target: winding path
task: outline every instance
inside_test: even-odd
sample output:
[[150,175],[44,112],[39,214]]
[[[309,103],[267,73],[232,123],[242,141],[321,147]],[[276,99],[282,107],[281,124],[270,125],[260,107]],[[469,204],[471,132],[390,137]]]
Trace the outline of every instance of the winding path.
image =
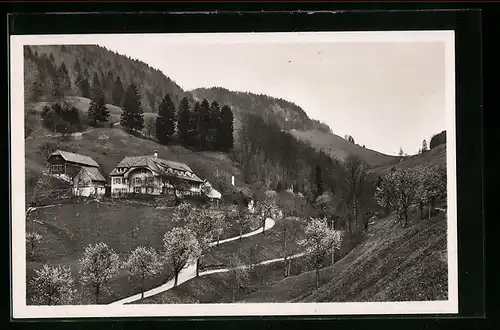
[[[196,277],[196,260],[191,260],[184,269],[181,270],[178,276],[178,285]],[[148,291],[144,292],[144,299],[169,290],[173,288],[174,280],[173,278],[165,283]],[[131,303],[141,299],[141,293],[139,293],[111,303],[109,305],[121,305]],[[199,276],[230,271],[226,268],[222,269],[211,270],[199,273]],[[275,225],[275,221],[273,219],[267,218],[265,222],[265,230],[271,229]],[[262,232],[262,226],[261,228],[243,235],[242,238],[253,236]],[[237,236],[228,239],[220,240],[218,245],[237,240],[241,237]],[[258,264],[267,264],[284,260],[282,258],[268,260]],[[212,242],[211,246],[217,245],[217,242]],[[293,258],[302,255],[301,254],[290,257]]]

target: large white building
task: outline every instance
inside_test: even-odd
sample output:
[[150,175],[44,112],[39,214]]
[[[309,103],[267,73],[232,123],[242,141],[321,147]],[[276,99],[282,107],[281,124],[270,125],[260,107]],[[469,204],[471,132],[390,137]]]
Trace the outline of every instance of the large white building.
[[121,161],[117,165],[109,174],[111,183],[111,196],[118,196],[132,193],[157,195],[170,193],[174,192],[178,195],[193,194],[201,194],[202,188],[206,181],[198,177],[191,169],[188,165],[159,158],[157,152],[152,155],[126,157]]

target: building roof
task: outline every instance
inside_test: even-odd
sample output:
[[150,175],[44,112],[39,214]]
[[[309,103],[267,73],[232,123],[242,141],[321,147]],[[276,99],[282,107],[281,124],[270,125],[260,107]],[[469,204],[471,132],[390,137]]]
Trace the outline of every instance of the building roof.
[[187,177],[173,174],[169,174],[170,176],[192,181],[199,182],[205,182],[196,175],[188,165],[183,163],[171,161],[159,158],[153,155],[146,155],[144,156],[127,156],[118,163],[114,169],[110,172],[109,176],[116,175],[123,175],[125,172],[118,172],[118,168],[146,167],[159,174],[165,174],[166,168],[171,168],[177,170],[193,173],[194,175],[191,177]]
[[93,167],[83,167],[81,171],[85,171],[88,174],[92,181],[101,181],[106,182],[106,180],[104,177],[97,168]]
[[56,150],[56,151],[52,153],[49,157],[57,155],[61,156],[65,161],[71,162],[88,166],[95,167],[99,167],[98,163],[91,158],[91,157],[74,153],[60,150]]

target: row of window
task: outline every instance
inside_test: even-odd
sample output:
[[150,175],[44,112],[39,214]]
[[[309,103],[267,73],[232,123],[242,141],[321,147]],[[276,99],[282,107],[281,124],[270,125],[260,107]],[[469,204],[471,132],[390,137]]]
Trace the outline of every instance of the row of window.
[[63,166],[62,164],[58,164],[56,165],[52,165],[52,171],[55,172],[62,172],[63,170]]
[[[153,184],[154,182],[154,178],[150,177],[144,179],[140,177],[137,177],[132,180],[133,184],[140,184],[144,183],[149,184]],[[113,184],[126,184],[126,182],[125,178],[121,178],[117,177],[119,178],[113,178]]]
[[[114,188],[113,191],[114,194],[124,194],[128,193],[128,189],[126,188]],[[134,187],[134,193],[140,193],[142,192],[142,188],[140,187]],[[154,192],[153,189],[154,188],[148,187],[146,190],[146,191],[148,194],[152,194]]]

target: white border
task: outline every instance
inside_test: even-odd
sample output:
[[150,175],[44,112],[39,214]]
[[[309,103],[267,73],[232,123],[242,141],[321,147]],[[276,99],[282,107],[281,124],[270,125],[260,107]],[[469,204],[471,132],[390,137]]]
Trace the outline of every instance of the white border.
[[[25,224],[25,171],[24,140],[23,45],[34,44],[97,44],[99,39],[110,35],[97,34],[75,35],[34,35],[10,36],[11,84],[11,126],[12,220],[12,269],[12,304],[13,318],[44,318],[111,317],[172,316],[248,316],[335,315],[414,314],[458,314],[458,271],[457,248],[456,174],[455,113],[455,62],[454,31],[400,31],[380,32],[317,32],[295,33],[208,33],[186,34],[148,34],[149,37],[173,44],[194,44],[275,43],[335,43],[344,42],[355,43],[392,42],[390,43],[445,42],[446,97],[445,102],[446,111],[448,194],[448,301],[416,302],[338,303],[299,303],[217,304],[137,305],[27,306],[25,294],[26,289],[25,246],[24,242]],[[116,34],[114,39],[131,37],[130,34]]]

